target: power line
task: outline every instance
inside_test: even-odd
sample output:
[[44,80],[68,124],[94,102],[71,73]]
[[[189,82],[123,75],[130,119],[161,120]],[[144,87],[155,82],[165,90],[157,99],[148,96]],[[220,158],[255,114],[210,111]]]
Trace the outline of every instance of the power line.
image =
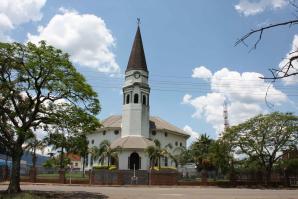
[[[168,92],[186,93],[190,91],[190,90],[173,89],[155,88],[154,87],[150,89],[153,91]],[[247,93],[229,92],[211,91],[210,89],[209,91],[203,90],[197,90],[198,94],[199,93],[205,94],[205,92],[212,92],[222,94],[224,95],[229,94],[239,94],[239,95],[243,94],[247,94]],[[97,87],[95,88],[106,89],[122,89],[122,87],[112,86],[100,86],[102,87]],[[249,92],[249,95],[254,96],[264,96],[264,98],[266,94],[265,90],[264,93],[259,92],[257,93]],[[295,97],[298,96],[298,92],[297,94],[287,93],[286,96],[291,96]],[[279,94],[269,94],[269,98],[271,96],[283,96],[285,95]]]
[[[200,78],[195,78],[191,76],[185,76],[167,75],[153,74],[149,73],[149,79],[156,78],[156,77],[159,78],[159,77],[163,79],[166,78],[183,79],[194,79],[192,80],[198,79],[202,79]],[[113,79],[124,79],[124,75],[111,77],[107,76],[107,74],[103,73],[97,71],[99,74],[89,71],[85,71],[81,73],[89,73],[89,72],[91,73],[87,75],[89,76],[93,76],[106,78]],[[250,80],[230,78],[225,78],[221,79],[215,78],[214,77],[210,79],[204,79],[204,81],[211,82],[212,80],[212,79],[228,81],[234,81],[232,80],[241,81],[245,81],[254,82],[257,80]],[[294,80],[288,80],[286,81],[295,83],[298,81]],[[270,83],[270,81],[267,82]],[[261,80],[263,79],[258,79]],[[265,82],[264,79],[263,81]]]

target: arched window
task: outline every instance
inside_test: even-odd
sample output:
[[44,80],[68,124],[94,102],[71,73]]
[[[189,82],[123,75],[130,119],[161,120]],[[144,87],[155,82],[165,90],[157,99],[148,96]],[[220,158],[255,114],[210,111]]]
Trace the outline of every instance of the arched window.
[[129,104],[130,102],[130,95],[128,93],[126,96],[126,104]]
[[128,168],[131,170],[135,170],[133,169],[137,170],[141,169],[141,158],[138,153],[134,152],[133,152],[128,159]]
[[138,103],[139,99],[139,95],[138,94],[134,94],[134,103]]
[[168,165],[168,158],[166,157],[164,157],[164,166],[167,167]]
[[143,95],[143,101],[142,99],[143,105],[146,105],[146,97],[147,96]]

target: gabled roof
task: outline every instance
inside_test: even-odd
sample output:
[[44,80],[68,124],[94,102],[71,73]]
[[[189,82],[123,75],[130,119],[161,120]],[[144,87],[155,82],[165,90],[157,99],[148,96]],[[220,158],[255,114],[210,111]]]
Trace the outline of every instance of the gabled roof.
[[138,136],[126,136],[128,137],[119,138],[113,142],[112,141],[111,148],[115,148],[120,147],[124,149],[145,149],[150,146],[154,146],[155,145],[154,142],[144,137]]
[[148,71],[147,68],[147,66],[143,46],[141,34],[139,26],[138,26],[136,34],[134,40],[131,52],[126,70],[126,72],[130,70],[141,70]]
[[122,116],[120,115],[113,115],[111,116],[110,116],[102,121],[101,122],[103,128],[121,128],[121,126]]
[[[190,135],[186,132],[179,128],[160,118],[159,117],[151,116],[150,117],[150,129],[163,130],[169,131],[174,133],[189,137]],[[122,116],[120,115],[113,115],[101,121],[102,127],[100,128],[121,128],[122,118]]]
[[72,161],[80,161],[81,159],[81,157],[79,155],[71,153],[68,153],[66,156]]

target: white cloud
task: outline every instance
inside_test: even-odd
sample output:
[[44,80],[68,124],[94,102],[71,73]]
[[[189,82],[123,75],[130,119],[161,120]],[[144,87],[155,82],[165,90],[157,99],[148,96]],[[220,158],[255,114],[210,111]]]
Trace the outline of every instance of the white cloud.
[[207,80],[211,78],[212,76],[212,72],[210,70],[203,66],[198,66],[200,67],[195,67],[197,68],[193,69],[192,77],[195,78],[201,78],[205,80]]
[[190,137],[187,141],[187,146],[189,146],[195,141],[200,137],[198,136],[200,136],[198,132],[193,131],[193,130],[190,126],[186,125],[187,126],[184,126],[183,130],[189,134],[190,136]]
[[[288,62],[290,58],[294,56],[298,56],[298,35],[295,35],[293,40],[292,45],[291,51],[287,54],[286,58],[279,64],[279,68],[283,68]],[[297,75],[295,76],[290,76],[286,78],[283,79],[283,80],[286,85],[290,85],[297,84],[298,82],[298,80]],[[297,60],[291,63],[293,63],[294,68],[290,68],[289,73],[289,74],[293,73],[298,72],[298,60]]]
[[47,0],[13,0],[15,1],[9,0],[1,0],[0,3],[0,40],[3,41],[10,41],[12,40],[7,34],[13,29],[17,26],[31,21],[37,21],[41,20],[42,16],[41,10],[44,5],[45,5],[46,1]]
[[103,19],[91,14],[80,14],[75,11],[71,11],[64,8],[60,8],[61,14],[56,14],[45,27],[39,27],[37,35],[28,34],[27,36],[29,41],[36,43],[41,40],[46,40],[50,44],[69,53],[73,62],[85,66],[94,68],[101,72],[108,73],[119,73],[120,69],[115,59],[115,55],[111,50],[115,45],[115,40],[110,31],[107,27]]
[[286,0],[260,0],[256,1],[248,0],[240,0],[238,4],[234,6],[236,10],[240,13],[245,15],[246,16],[255,15],[261,13],[267,9],[276,9],[284,7],[289,2]]
[[[192,117],[199,118],[204,118],[206,122],[212,125],[216,131],[218,133],[222,132],[224,127],[223,110],[223,105],[226,99],[228,102],[229,121],[231,125],[234,125],[243,122],[249,118],[261,113],[264,113],[263,105],[265,101],[265,97],[268,85],[260,77],[263,75],[253,72],[248,72],[240,73],[236,71],[231,71],[227,68],[223,68],[212,75],[210,83],[211,92],[203,96],[194,97],[189,94],[185,94],[182,101],[183,104],[189,104],[195,108],[195,112]],[[287,96],[284,93],[272,86],[269,90],[267,100],[271,103],[278,105],[288,100]]]

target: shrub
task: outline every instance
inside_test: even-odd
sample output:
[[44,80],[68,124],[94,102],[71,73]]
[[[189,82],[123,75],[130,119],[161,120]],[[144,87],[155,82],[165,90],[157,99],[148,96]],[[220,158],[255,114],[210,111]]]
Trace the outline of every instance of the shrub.
[[116,165],[111,165],[109,168],[109,170],[116,170],[117,169]]
[[92,169],[93,168],[95,170],[105,169],[112,170],[116,170],[117,169],[116,165],[109,165],[111,166],[105,165],[93,165]]
[[164,170],[172,170],[176,171],[178,169],[174,167],[169,167],[163,166],[159,169],[160,168],[156,166],[152,168],[154,169],[153,170],[157,171]]
[[92,168],[95,170],[106,169],[110,168],[106,165],[94,165]]

